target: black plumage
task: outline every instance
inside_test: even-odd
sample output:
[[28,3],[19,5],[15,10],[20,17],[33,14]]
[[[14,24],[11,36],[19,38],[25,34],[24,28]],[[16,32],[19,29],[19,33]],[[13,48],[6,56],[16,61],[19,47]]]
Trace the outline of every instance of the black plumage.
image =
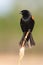
[[36,44],[35,43],[32,36],[32,33],[34,26],[35,23],[33,18],[32,17],[31,13],[27,10],[23,10],[21,11],[22,17],[20,21],[20,25],[23,32],[23,36],[20,42],[21,47],[22,45],[22,44],[26,35],[26,34],[30,29],[30,31],[26,39],[24,44],[25,46],[29,44],[27,44],[28,40],[30,40],[30,44],[31,46]]

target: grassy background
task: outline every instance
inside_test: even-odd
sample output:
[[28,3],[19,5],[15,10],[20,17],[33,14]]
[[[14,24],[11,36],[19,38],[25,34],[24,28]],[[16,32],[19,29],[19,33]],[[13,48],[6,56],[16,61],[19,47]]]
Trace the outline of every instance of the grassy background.
[[[18,9],[14,9],[16,10],[14,11],[8,16],[2,18],[1,16],[0,19],[0,52],[3,51],[10,51],[8,50],[13,51],[17,51],[17,50],[19,47],[19,42],[23,34],[20,27],[20,21],[21,15],[19,13]],[[34,16],[35,23],[35,26],[33,32],[32,32],[34,40],[35,40],[36,46],[31,49],[31,51],[38,52],[38,53],[42,52],[43,54],[43,15],[40,15],[40,12],[38,11],[31,14]],[[29,48],[27,51],[30,50]]]

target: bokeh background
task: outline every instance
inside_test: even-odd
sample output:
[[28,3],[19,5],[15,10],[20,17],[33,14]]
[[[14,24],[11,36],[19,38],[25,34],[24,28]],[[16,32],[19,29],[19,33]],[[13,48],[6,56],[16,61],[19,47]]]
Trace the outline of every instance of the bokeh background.
[[[21,15],[19,14],[21,10],[25,9],[29,10],[34,17],[35,22],[35,26],[33,32],[32,31],[33,37],[34,39],[36,44],[34,48],[33,46],[32,49],[26,48],[26,53],[24,54],[28,55],[26,54],[32,55],[30,54],[34,55],[32,57],[35,55],[39,56],[39,55],[43,57],[43,0],[0,0],[0,53],[1,55],[0,56],[4,54],[2,53],[6,54],[4,53],[8,54],[9,53],[17,54],[18,56],[19,48],[19,42],[23,34],[21,29],[20,26],[20,21]],[[43,65],[43,64],[39,64],[42,65]],[[5,65],[4,63],[3,65]]]

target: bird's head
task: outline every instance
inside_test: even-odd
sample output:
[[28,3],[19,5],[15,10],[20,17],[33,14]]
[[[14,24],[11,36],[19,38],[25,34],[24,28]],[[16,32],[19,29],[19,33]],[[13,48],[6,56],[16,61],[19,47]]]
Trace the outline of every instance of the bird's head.
[[27,10],[22,10],[20,13],[22,14],[23,18],[28,18],[30,16],[30,12]]

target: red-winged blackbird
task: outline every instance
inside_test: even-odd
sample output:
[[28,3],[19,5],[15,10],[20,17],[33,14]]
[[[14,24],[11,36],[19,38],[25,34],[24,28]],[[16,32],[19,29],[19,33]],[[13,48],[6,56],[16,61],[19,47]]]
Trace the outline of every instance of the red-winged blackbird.
[[[22,46],[23,43],[23,41],[26,41],[24,42],[24,46],[25,46],[29,44],[27,42],[28,42],[28,40],[30,40],[30,44],[31,46],[35,45],[35,43],[32,36],[32,31],[34,27],[35,22],[34,22],[33,16],[31,14],[28,10],[23,10],[21,11],[22,17],[20,21],[20,25],[23,32],[23,36],[22,39],[21,38],[20,45]],[[27,37],[26,37],[27,32],[29,32],[29,34],[27,35]],[[26,38],[25,37],[26,37]]]

